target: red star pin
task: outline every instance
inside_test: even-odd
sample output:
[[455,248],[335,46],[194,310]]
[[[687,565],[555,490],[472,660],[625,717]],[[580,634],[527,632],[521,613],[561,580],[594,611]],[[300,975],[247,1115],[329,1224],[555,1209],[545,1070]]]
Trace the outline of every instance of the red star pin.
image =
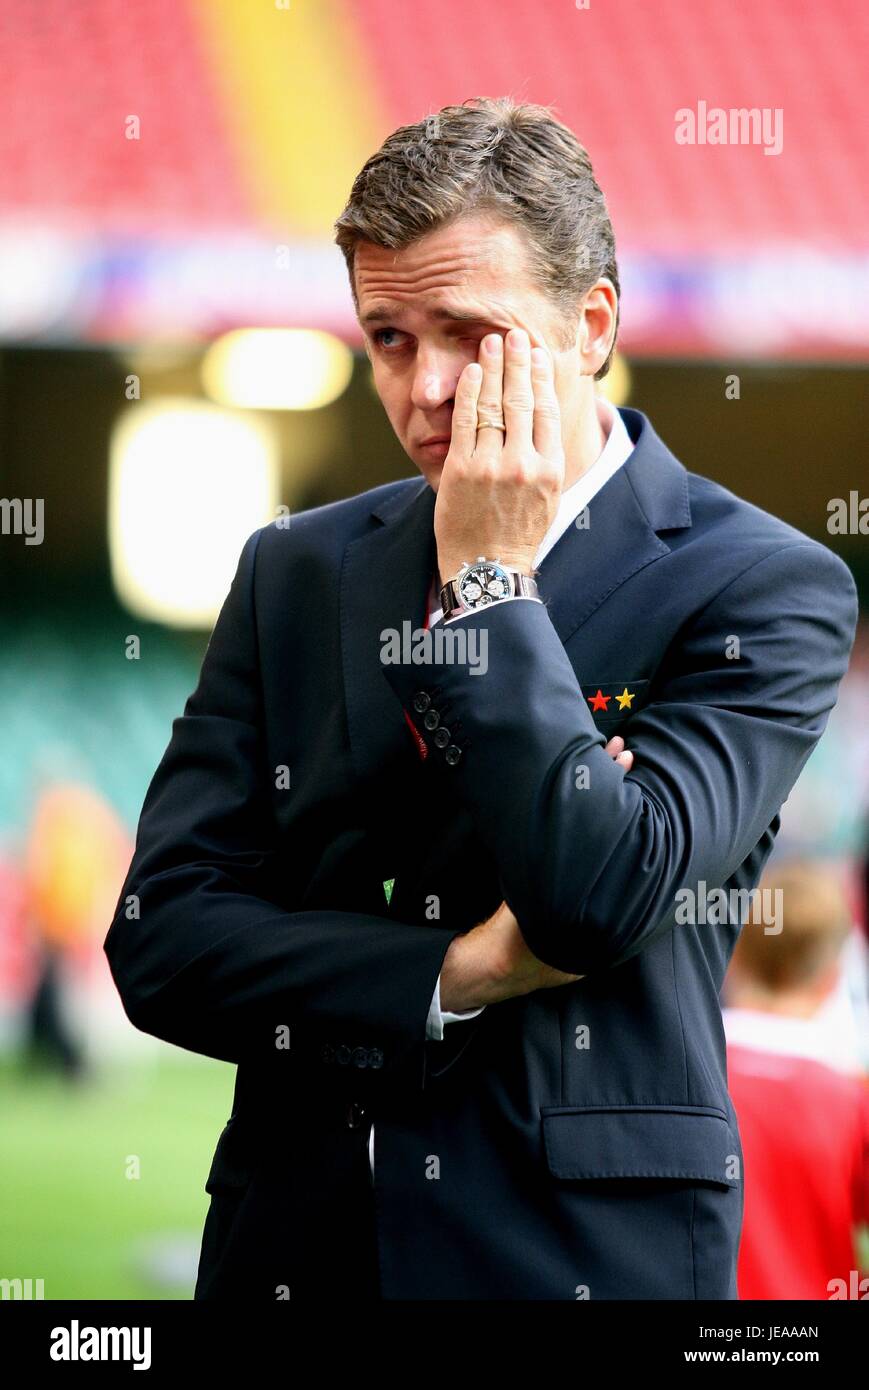
[[599,688],[594,697],[587,697],[593,711],[607,710],[608,702],[613,696],[603,696],[601,689]]

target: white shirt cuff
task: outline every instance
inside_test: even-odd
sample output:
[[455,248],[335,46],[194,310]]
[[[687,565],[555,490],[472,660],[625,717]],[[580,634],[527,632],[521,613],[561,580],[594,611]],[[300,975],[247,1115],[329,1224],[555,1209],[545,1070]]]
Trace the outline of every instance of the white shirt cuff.
[[439,974],[435,987],[427,1019],[426,1035],[429,1040],[443,1040],[445,1024],[475,1017],[483,1011],[484,1005],[476,1009],[460,1012],[442,1011],[440,1005],[440,976]]

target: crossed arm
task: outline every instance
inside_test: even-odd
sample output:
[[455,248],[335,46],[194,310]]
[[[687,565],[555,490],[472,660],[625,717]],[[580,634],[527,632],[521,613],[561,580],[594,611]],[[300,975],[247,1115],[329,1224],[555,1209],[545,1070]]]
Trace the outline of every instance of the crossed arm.
[[[455,788],[487,826],[490,806],[508,798],[516,811],[492,833],[491,846],[514,924],[497,913],[445,962],[458,930],[411,925],[363,913],[283,910],[269,888],[280,870],[263,749],[253,585],[259,531],[248,540],[205,656],[197,688],[187,702],[145,798],[132,861],[104,947],[127,1014],[136,1026],[179,1046],[232,1062],[274,1051],[275,1028],[291,1024],[304,1037],[347,1036],[382,1047],[387,1067],[422,1045],[435,984],[446,965],[443,1007],[461,1009],[496,1001],[509,950],[485,996],[474,995],[454,957],[470,960],[485,936],[519,949],[516,976],[528,983],[526,949],[542,965],[573,976],[608,967],[631,955],[669,925],[675,887],[695,877],[719,884],[741,863],[779,809],[823,728],[850,650],[856,616],[853,582],[843,564],[821,546],[795,545],[759,562],[701,615],[660,698],[633,718],[630,735],[638,766],[628,773],[609,754],[587,711],[575,673],[542,604],[503,603],[468,621],[490,623],[489,672],[483,679],[510,691],[510,700],[484,699],[457,665],[438,672],[474,738],[473,754],[456,771]],[[739,676],[720,658],[721,633],[732,631],[734,611],[745,635]],[[420,671],[383,668],[405,698]],[[591,789],[577,793],[572,769],[581,760],[591,768]]]
[[[807,541],[776,549],[749,563],[686,627],[649,704],[631,718],[629,735],[638,763],[628,775],[610,759],[589,711],[576,673],[543,605],[530,602],[497,603],[461,620],[488,630],[488,672],[471,680],[468,666],[436,659],[429,676],[470,742],[462,762],[449,770],[455,796],[475,817],[498,864],[505,900],[520,923],[525,944],[538,960],[564,973],[585,974],[622,963],[674,924],[677,891],[684,885],[723,885],[753,851],[775,818],[824,728],[853,643],[857,614],[856,589],[847,567],[828,549]],[[419,668],[395,664],[384,671],[406,709],[420,683]],[[727,635],[741,634],[740,660],[727,658]],[[579,763],[588,769],[588,785],[578,791],[574,771]],[[492,806],[510,806],[510,816],[491,816]]]

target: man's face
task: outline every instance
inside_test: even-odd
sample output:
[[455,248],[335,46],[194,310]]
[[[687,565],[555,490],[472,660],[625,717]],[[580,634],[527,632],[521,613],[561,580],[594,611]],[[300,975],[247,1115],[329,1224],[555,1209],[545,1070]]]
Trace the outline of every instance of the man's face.
[[434,231],[399,252],[362,241],[355,253],[355,280],[359,315],[378,393],[401,445],[435,491],[448,450],[455,391],[460,374],[467,364],[478,359],[480,343],[485,334],[496,331],[503,337],[513,326],[525,329],[534,345],[547,346],[556,360],[556,388],[560,356],[556,347],[564,332],[564,323],[543,293],[531,284],[522,232],[509,224],[476,214]]

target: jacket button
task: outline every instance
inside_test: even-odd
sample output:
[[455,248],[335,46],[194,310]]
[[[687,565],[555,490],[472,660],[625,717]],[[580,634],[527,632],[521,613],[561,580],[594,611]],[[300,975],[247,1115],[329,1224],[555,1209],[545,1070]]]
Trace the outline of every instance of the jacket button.
[[359,1068],[365,1068],[368,1064],[368,1050],[364,1047],[358,1046],[353,1049],[352,1056],[352,1064]]
[[364,1107],[358,1102],[352,1102],[349,1107],[346,1121],[347,1127],[354,1128],[359,1128],[364,1122],[367,1113]]
[[426,729],[431,730],[436,729],[440,721],[440,716],[437,710],[433,709],[428,709],[424,715],[423,722]]
[[349,1063],[351,1055],[350,1049],[346,1044],[342,1044],[337,1047],[335,1055],[335,1059],[339,1065],[345,1066]]
[[444,755],[446,762],[451,766],[455,766],[459,761],[462,755],[462,751],[457,745],[453,744],[446,748]]
[[368,1063],[371,1068],[379,1068],[383,1066],[384,1056],[381,1048],[370,1048],[368,1056]]
[[450,743],[451,735],[450,730],[445,726],[442,725],[435,730],[433,737],[433,741],[438,748],[444,748]]
[[424,691],[417,691],[413,697],[413,706],[416,711],[421,713],[427,710],[431,703],[431,699],[428,693]]

